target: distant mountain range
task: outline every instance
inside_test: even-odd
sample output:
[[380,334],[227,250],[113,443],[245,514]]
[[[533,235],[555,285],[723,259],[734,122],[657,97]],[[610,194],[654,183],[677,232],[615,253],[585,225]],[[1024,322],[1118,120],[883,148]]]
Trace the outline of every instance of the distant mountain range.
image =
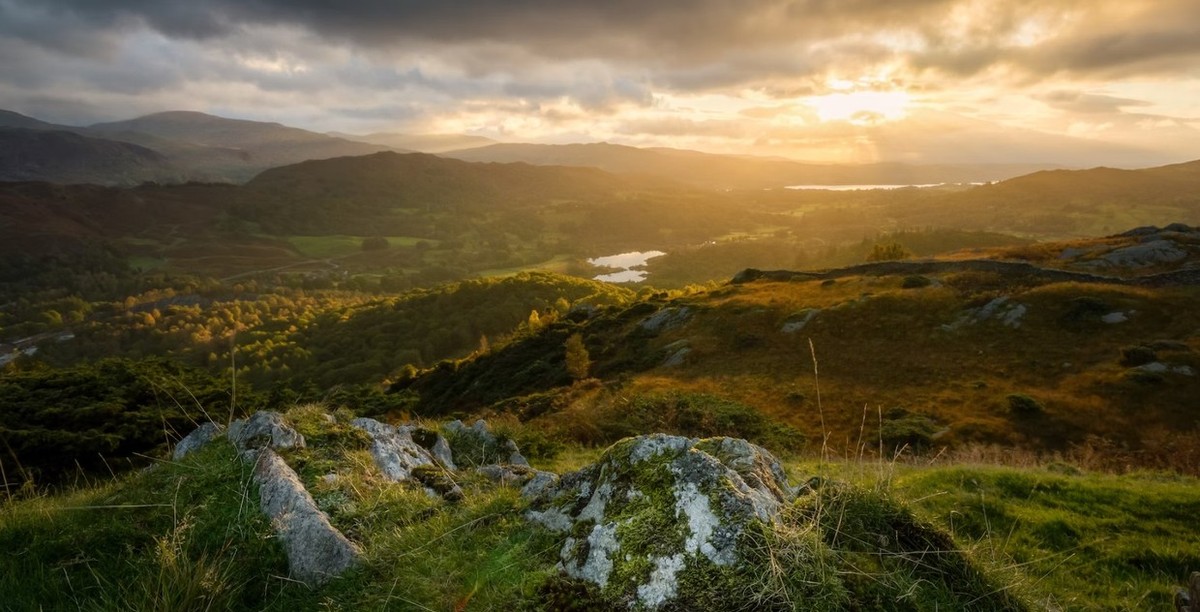
[[750,189],[779,188],[791,185],[906,184],[967,183],[1000,180],[1048,168],[1048,164],[948,164],[916,165],[893,163],[846,165],[806,163],[773,158],[721,155],[669,148],[640,148],[605,143],[552,145],[502,143],[476,148],[446,152],[444,156],[475,162],[522,162],[540,165],[593,166],[614,173],[635,173],[659,176],[698,187],[724,189]]
[[[366,155],[383,151],[432,153],[472,162],[524,162],[536,165],[588,166],[613,173],[651,175],[702,188],[777,188],[794,184],[910,184],[994,181],[1050,167],[1046,164],[937,164],[923,165],[892,163],[845,165],[804,163],[778,158],[710,154],[680,149],[642,148],[602,143],[558,145],[500,143],[473,135],[377,133],[362,135],[318,133],[274,123],[230,119],[189,111],[162,112],[125,121],[79,126],[53,124],[10,111],[0,110],[0,128],[10,130],[3,138],[8,152],[0,161],[0,180],[41,180],[58,183],[93,183],[103,185],[132,185],[147,181],[174,183],[189,181],[244,183],[265,169],[311,160]],[[44,136],[45,132],[59,132],[57,137]]]
[[[363,155],[395,149],[386,146],[353,141],[272,123],[228,119],[196,112],[175,111],[154,114],[130,120],[81,127],[52,124],[9,111],[0,111],[0,127],[6,130],[4,142],[7,153],[0,157],[0,180],[39,180],[58,183],[93,183],[103,185],[132,185],[147,181],[174,183],[192,180],[214,182],[245,182],[263,170],[313,159]],[[59,135],[46,136],[49,131]]]
[[398,150],[409,150],[417,152],[436,154],[497,144],[495,140],[485,137],[461,134],[416,134],[394,133],[374,133],[363,135],[356,135],[330,131],[329,135],[348,140],[386,146]]
[[[1058,167],[1042,159],[1088,159],[1077,154],[1086,143],[1034,133],[988,132],[983,141],[933,129],[941,117],[914,117],[883,140],[893,146],[884,157],[910,158],[914,153],[908,150],[932,139],[961,139],[962,163],[912,163],[830,164],[800,162],[781,158],[715,154],[681,149],[635,147],[604,143],[552,145],[496,142],[479,136],[456,134],[322,134],[274,123],[230,119],[189,111],[162,112],[124,121],[96,124],[84,127],[55,124],[0,109],[0,139],[5,149],[0,155],[0,181],[38,180],[56,183],[88,183],[119,186],[145,182],[176,183],[191,181],[245,183],[264,170],[311,160],[368,155],[386,151],[431,153],[464,161],[588,167],[624,175],[646,175],[704,189],[775,189],[793,185],[919,184],[991,182]],[[1024,159],[1030,163],[992,163],[995,159]],[[1007,151],[1002,157],[988,156],[989,148]],[[965,132],[982,133],[977,126],[962,126]],[[1028,149],[1046,152],[1043,158],[1034,157]]]

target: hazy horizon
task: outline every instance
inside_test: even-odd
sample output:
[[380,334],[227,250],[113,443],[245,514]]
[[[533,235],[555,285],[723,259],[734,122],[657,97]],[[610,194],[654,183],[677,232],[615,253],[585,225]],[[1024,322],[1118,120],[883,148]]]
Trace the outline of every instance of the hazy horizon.
[[505,141],[555,144],[593,142],[781,157],[813,162],[1022,163],[1140,167],[1200,159],[1200,4],[1189,0],[1005,2],[968,0],[684,2],[508,2],[378,3],[353,0],[336,4],[271,0],[247,4],[226,0],[92,3],[84,0],[0,1],[0,107],[56,123],[83,125],[170,110],[193,110],[231,118],[270,121],[319,132],[469,134]]

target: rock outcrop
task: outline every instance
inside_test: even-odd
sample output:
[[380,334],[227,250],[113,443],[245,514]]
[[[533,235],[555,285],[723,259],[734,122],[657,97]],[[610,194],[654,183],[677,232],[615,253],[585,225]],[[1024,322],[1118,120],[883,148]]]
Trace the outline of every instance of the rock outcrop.
[[656,609],[673,600],[690,573],[694,576],[737,565],[743,557],[740,537],[756,523],[770,524],[794,494],[777,460],[765,450],[743,440],[720,438],[701,440],[658,434],[622,440],[607,450],[599,462],[543,487],[526,516],[530,520],[568,536],[560,551],[560,568],[570,577],[592,583],[610,600],[627,602],[630,607]]
[[320,510],[295,473],[278,454],[269,448],[264,448],[256,452],[254,479],[259,488],[261,509],[271,520],[277,535],[287,554],[289,570],[293,578],[311,584],[320,584],[339,575],[356,563],[360,555],[359,549],[329,523],[328,517]]
[[366,432],[372,439],[371,454],[378,468],[387,479],[396,482],[414,480],[421,483],[429,493],[455,500],[463,498],[462,490],[446,471],[456,469],[446,440],[438,434],[429,431],[428,435],[437,437],[431,444],[432,449],[427,449],[415,441],[413,434],[418,429],[411,426],[394,427],[369,418],[359,418],[352,421],[352,425]]
[[225,428],[217,423],[209,422],[205,422],[198,427],[180,441],[176,446],[172,455],[173,460],[177,461],[183,458],[187,455],[199,449],[214,439],[224,435]]
[[485,420],[480,419],[470,426],[466,426],[460,419],[444,425],[449,437],[449,448],[459,464],[479,466],[492,465],[529,466],[528,462],[512,440],[504,440],[492,433]]
[[230,424],[227,434],[228,439],[240,450],[246,450],[267,447],[275,449],[305,448],[305,439],[286,420],[281,413],[268,411],[259,411],[247,419],[239,419]]

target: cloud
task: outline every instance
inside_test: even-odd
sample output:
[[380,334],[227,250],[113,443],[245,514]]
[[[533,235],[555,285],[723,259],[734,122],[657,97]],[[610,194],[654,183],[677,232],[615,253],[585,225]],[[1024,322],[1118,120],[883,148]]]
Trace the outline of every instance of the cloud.
[[1058,90],[1036,97],[1051,106],[1066,111],[1085,114],[1122,112],[1124,107],[1143,107],[1151,105],[1148,101],[1097,94],[1091,94],[1079,91]]
[[[318,130],[369,131],[448,126],[521,138],[522,131],[549,138],[553,130],[602,138],[615,135],[665,143],[719,139],[722,146],[778,141],[771,131],[820,121],[795,110],[805,99],[850,89],[920,93],[920,103],[1018,122],[1056,121],[1061,134],[1071,125],[1102,125],[1086,116],[1144,110],[1155,113],[1171,93],[1126,96],[1105,87],[1106,82],[1200,82],[1200,2],[1189,0],[572,0],[0,0],[0,97],[0,106],[55,120],[81,123],[179,107],[301,124]],[[727,108],[658,107],[659,101],[670,97],[693,100],[708,96],[744,100]],[[830,142],[846,134],[815,136],[809,130],[802,138]],[[1024,118],[1027,109],[1043,116]]]

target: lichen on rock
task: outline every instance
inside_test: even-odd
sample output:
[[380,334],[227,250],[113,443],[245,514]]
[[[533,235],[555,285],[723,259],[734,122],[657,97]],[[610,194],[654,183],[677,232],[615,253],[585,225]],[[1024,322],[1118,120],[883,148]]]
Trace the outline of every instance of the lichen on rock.
[[658,434],[622,440],[606,451],[598,463],[561,478],[558,485],[545,488],[525,516],[552,530],[569,533],[560,551],[560,569],[569,577],[593,583],[607,599],[633,608],[656,609],[677,598],[680,584],[692,574],[709,574],[737,566],[745,556],[743,534],[755,524],[770,523],[795,495],[778,462],[767,451],[745,441],[722,438],[703,440]]

